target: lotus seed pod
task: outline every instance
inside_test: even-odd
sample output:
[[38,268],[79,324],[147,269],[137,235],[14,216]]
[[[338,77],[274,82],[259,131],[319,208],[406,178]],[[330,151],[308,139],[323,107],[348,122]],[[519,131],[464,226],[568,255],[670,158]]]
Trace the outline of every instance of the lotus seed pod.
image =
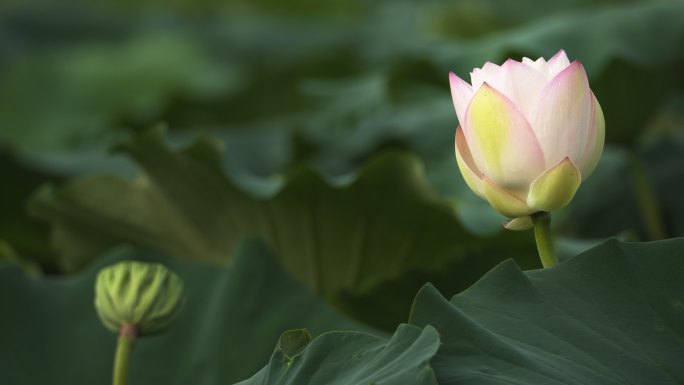
[[183,282],[178,276],[163,265],[130,261],[125,261],[102,269],[97,277],[95,288],[95,306],[100,319],[107,328],[118,333],[122,326],[127,324],[135,326],[139,335],[147,335],[161,332],[177,317],[184,301],[183,296]]

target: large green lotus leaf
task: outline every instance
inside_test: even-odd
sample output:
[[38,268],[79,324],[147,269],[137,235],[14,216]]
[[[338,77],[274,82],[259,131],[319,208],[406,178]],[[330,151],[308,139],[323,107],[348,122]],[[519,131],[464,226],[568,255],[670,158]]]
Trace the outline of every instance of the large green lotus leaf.
[[[472,235],[460,224],[452,206],[436,197],[427,184],[420,161],[405,152],[388,152],[375,159],[362,169],[352,182],[341,186],[332,185],[310,169],[301,167],[288,176],[283,188],[274,196],[255,198],[235,187],[218,166],[217,142],[204,138],[182,151],[171,151],[163,142],[161,130],[152,130],[120,146],[143,168],[145,176],[132,180],[109,176],[94,176],[75,181],[57,189],[43,189],[33,199],[32,212],[53,223],[55,243],[62,257],[61,263],[67,271],[81,267],[94,255],[117,243],[128,242],[162,251],[171,255],[222,263],[228,260],[235,243],[244,236],[257,236],[267,242],[290,273],[329,301],[336,302],[343,292],[352,297],[371,290],[381,282],[432,271],[439,274],[458,275],[458,280],[443,280],[449,289],[464,289],[504,257],[518,257],[525,266],[537,266],[531,234],[502,233],[494,237],[480,238]],[[425,282],[410,278],[403,307],[387,308],[401,314],[393,317],[389,313],[383,318],[390,330],[407,315],[413,293]],[[372,308],[357,312],[360,317],[371,315]]]
[[305,330],[291,330],[282,335],[268,365],[251,378],[237,385],[316,385],[320,384],[341,385],[374,384],[397,385],[409,384],[416,385],[437,385],[435,375],[429,364],[429,360],[433,357],[439,347],[439,336],[436,330],[430,326],[421,329],[403,323],[389,340],[359,332],[332,332],[326,333],[311,341]]
[[432,325],[439,331],[442,341],[439,352],[431,362],[440,383],[449,384],[681,384],[684,380],[684,281],[684,238],[651,243],[633,244],[611,240],[548,270],[523,271],[512,261],[504,262],[488,273],[472,287],[448,301],[429,284],[417,296],[409,323],[417,326]]
[[315,335],[332,330],[372,331],[334,311],[285,273],[262,244],[252,240],[239,245],[231,266],[221,268],[200,263],[165,259],[127,249],[117,249],[76,275],[63,277],[28,278],[15,265],[0,265],[0,307],[4,309],[0,321],[0,361],[2,365],[0,384],[101,384],[110,382],[116,339],[98,320],[94,307],[94,286],[96,274],[100,268],[124,259],[164,262],[184,280],[187,300],[181,315],[165,334],[141,338],[132,353],[129,384],[175,384],[222,385],[242,380],[262,368],[268,361],[274,342],[283,331],[304,326]]

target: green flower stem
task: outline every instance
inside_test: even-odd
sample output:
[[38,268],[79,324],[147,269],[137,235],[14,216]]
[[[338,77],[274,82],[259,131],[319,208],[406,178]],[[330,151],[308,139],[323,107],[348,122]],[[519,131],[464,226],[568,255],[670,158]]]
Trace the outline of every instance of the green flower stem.
[[630,153],[630,169],[632,176],[635,189],[636,198],[645,229],[650,240],[659,240],[667,238],[666,232],[660,208],[651,183],[649,179],[643,163],[640,157],[636,151],[632,150]]
[[137,328],[132,324],[124,323],[121,327],[118,339],[117,347],[114,365],[113,380],[113,385],[126,385],[127,381],[128,364],[130,360],[130,356],[137,338]]
[[544,268],[549,268],[558,264],[558,260],[555,253],[552,242],[550,232],[550,224],[551,220],[549,212],[538,212],[531,215],[537,247],[542,264]]

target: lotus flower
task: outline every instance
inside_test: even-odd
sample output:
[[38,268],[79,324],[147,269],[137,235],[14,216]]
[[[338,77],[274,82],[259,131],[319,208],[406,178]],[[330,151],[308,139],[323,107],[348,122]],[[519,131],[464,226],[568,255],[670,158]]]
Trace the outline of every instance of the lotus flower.
[[535,61],[525,58],[520,62],[510,59],[500,66],[488,62],[481,68],[471,71],[471,85],[450,72],[451,93],[460,125],[457,129],[455,141],[457,164],[468,186],[501,214],[516,219],[506,224],[507,228],[519,230],[531,227],[530,215],[539,212],[551,212],[567,206],[582,182],[593,172],[602,154],[605,131],[604,118],[600,105],[591,91],[584,68],[578,61],[570,62],[563,50],[547,61],[542,57]]

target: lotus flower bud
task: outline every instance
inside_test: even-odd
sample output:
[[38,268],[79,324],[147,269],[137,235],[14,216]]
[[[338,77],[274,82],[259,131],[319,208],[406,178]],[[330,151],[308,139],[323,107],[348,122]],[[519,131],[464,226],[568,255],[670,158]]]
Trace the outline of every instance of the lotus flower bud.
[[102,269],[98,274],[95,287],[95,306],[100,319],[107,328],[113,331],[118,332],[133,325],[137,334],[146,335],[162,332],[178,315],[183,303],[183,282],[177,275],[162,265],[130,261],[125,261]]
[[507,224],[508,228],[519,230],[531,227],[530,215],[537,212],[551,212],[567,206],[582,182],[593,172],[601,156],[604,142],[604,117],[600,106],[591,90],[583,67],[578,61],[570,62],[562,50],[549,60],[542,58],[533,61],[525,57],[521,62],[509,59],[501,66],[489,63],[470,72],[471,85],[450,72],[450,83],[453,101],[460,126],[456,129],[455,147],[458,166],[468,186],[501,214],[515,219]]

